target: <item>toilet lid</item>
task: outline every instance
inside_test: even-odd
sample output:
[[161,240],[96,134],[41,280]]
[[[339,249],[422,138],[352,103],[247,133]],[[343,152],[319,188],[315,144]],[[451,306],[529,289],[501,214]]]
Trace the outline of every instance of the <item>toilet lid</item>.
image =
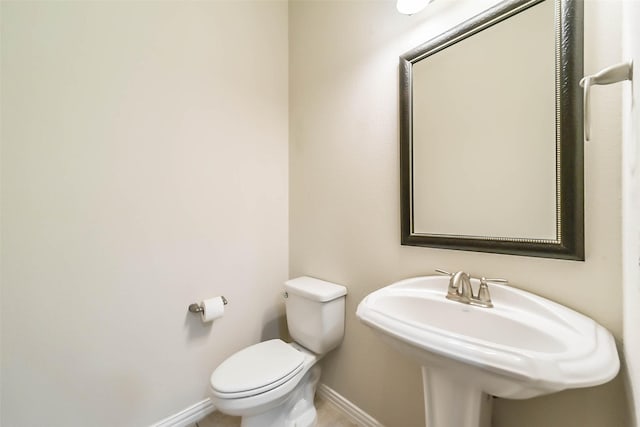
[[240,394],[244,396],[260,393],[273,389],[290,378],[303,368],[304,354],[282,340],[275,339],[253,345],[238,352],[228,358],[216,368],[211,377],[211,387],[217,392],[227,394],[227,393]]

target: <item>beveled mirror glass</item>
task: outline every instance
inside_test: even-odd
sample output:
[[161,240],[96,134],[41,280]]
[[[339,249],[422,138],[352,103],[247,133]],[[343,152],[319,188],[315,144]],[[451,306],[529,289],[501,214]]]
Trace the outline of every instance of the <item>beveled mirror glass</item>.
[[574,0],[514,0],[504,2],[401,56],[400,72],[402,244],[579,260],[584,260],[582,114],[582,104],[579,81],[582,76],[582,3]]

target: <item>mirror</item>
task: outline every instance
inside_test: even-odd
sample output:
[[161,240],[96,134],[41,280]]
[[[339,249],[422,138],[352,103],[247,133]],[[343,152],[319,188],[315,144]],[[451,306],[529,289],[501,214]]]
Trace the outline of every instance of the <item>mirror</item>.
[[584,260],[582,99],[579,81],[582,76],[582,2],[571,0],[512,0],[505,1],[400,57],[400,115],[402,244],[409,245],[578,260]]

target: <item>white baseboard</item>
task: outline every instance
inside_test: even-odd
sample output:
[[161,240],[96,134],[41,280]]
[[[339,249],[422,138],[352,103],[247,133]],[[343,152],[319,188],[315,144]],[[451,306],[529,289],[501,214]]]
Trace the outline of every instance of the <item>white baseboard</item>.
[[189,407],[154,424],[150,427],[187,427],[207,416],[215,410],[215,408],[211,400],[207,398]]
[[[351,421],[362,427],[384,427],[383,425],[361,409],[331,388],[324,384],[319,384],[317,388],[317,395],[326,401],[343,414]],[[149,427],[188,427],[197,421],[202,419],[215,410],[215,408],[211,400],[207,398],[185,409],[154,424]]]
[[353,422],[362,427],[384,427],[382,424],[331,388],[324,384],[319,384],[317,388],[317,395],[331,404]]

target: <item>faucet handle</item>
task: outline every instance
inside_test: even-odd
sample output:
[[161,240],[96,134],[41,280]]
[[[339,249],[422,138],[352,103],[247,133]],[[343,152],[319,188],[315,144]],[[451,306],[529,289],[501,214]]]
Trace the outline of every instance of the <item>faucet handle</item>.
[[476,299],[479,306],[490,308],[494,306],[491,300],[489,289],[487,284],[488,282],[499,283],[508,283],[508,281],[504,279],[488,279],[483,276],[480,280],[480,285],[478,290],[478,294]]
[[486,284],[489,283],[508,284],[510,282],[506,279],[498,278],[487,278],[483,277],[479,280],[481,280],[481,284],[484,283]]
[[446,275],[452,278],[453,274],[444,270],[440,269],[435,269],[436,272],[442,275]]

